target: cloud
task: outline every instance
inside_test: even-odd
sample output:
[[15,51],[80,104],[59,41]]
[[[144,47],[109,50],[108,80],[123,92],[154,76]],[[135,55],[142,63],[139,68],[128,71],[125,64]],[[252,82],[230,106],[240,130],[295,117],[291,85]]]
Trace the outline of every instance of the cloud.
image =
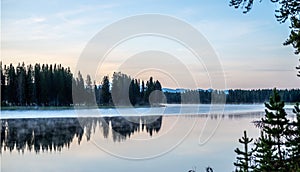
[[112,3],[114,4],[110,4],[92,5],[87,5],[83,6],[70,10],[66,10],[59,12],[55,14],[53,14],[57,17],[67,21],[69,17],[70,18],[75,17],[79,15],[79,14],[86,13],[96,10],[100,11],[101,10],[106,10],[114,8],[120,5],[118,4]]
[[47,18],[43,17],[39,16],[41,17],[32,17],[20,19],[13,22],[15,25],[27,25],[32,24],[45,22],[47,20],[45,19]]
[[32,21],[36,23],[38,23],[43,22],[47,19],[43,17],[34,17],[36,18],[32,18]]

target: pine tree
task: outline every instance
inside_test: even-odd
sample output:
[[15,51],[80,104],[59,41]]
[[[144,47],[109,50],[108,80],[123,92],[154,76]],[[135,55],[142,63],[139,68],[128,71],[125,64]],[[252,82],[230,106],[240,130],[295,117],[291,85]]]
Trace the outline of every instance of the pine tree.
[[255,160],[254,172],[269,171],[276,171],[277,168],[274,165],[276,157],[275,157],[273,153],[276,149],[272,146],[273,140],[272,142],[271,137],[270,135],[266,136],[263,131],[257,141],[254,143],[256,147],[255,146],[254,158],[255,156],[254,162]]
[[34,83],[35,95],[36,99],[35,101],[36,105],[40,106],[39,105],[41,104],[41,100],[40,97],[41,99],[40,93],[41,95],[41,85],[40,70],[40,66],[39,64],[35,64],[34,71]]
[[293,112],[296,116],[296,120],[291,123],[290,122],[290,127],[288,128],[289,130],[287,135],[286,133],[287,141],[288,139],[286,146],[288,147],[289,157],[287,164],[289,165],[291,171],[300,171],[300,110],[299,103],[296,103],[295,108],[294,106]]
[[120,72],[114,72],[113,76],[111,92],[112,100],[115,106],[128,106],[130,105],[129,94],[129,89],[131,81],[131,80],[130,76],[127,75]]
[[151,92],[155,90],[154,82],[153,81],[153,77],[150,77],[149,81],[146,82],[146,86],[145,97],[145,103],[149,104],[149,97],[151,93]]
[[76,84],[77,90],[76,94],[74,94],[73,98],[74,98],[76,103],[80,104],[84,104],[85,103],[84,100],[85,91],[84,86],[84,80],[81,73],[80,74],[80,70],[78,73],[78,77],[76,79]]
[[23,62],[22,65],[18,64],[16,74],[16,80],[17,78],[16,85],[17,83],[16,87],[17,105],[21,105],[21,106],[25,104],[25,86],[26,72],[25,65]]
[[0,72],[1,77],[0,75],[1,79],[1,95],[0,93],[1,99],[1,106],[6,105],[6,102],[5,101],[7,100],[6,91],[6,76],[4,71],[5,71],[6,66],[5,66],[3,71],[2,65],[2,61],[0,61],[0,70],[1,74]]
[[103,100],[102,104],[107,105],[109,104],[110,98],[111,94],[110,96],[110,91],[109,86],[110,88],[109,82],[109,78],[108,76],[104,76],[102,82],[101,92],[102,102]]
[[144,104],[145,100],[145,85],[143,80],[142,82],[141,91],[140,92],[140,96],[141,104]]
[[121,81],[120,76],[121,78],[121,74],[120,72],[116,73],[118,72],[114,72],[113,75],[112,79],[112,83],[111,94],[113,103],[116,107],[117,104],[118,106],[121,99],[121,91],[120,89],[121,85]]
[[88,74],[86,78],[86,82],[85,93],[85,99],[87,104],[89,105],[93,105],[94,103],[93,99],[94,100],[95,99],[94,96],[93,91],[92,93],[93,89],[92,84],[92,80],[89,74]]
[[35,100],[34,93],[34,85],[33,81],[34,73],[32,65],[28,65],[30,66],[27,66],[27,72],[25,80],[25,95],[26,105],[32,105],[32,102],[33,104]]
[[129,99],[132,106],[135,106],[136,102],[137,102],[135,94],[135,86],[134,79],[132,79],[130,83],[129,90]]
[[285,141],[284,136],[286,133],[287,126],[289,122],[290,121],[286,118],[287,114],[284,109],[284,103],[281,99],[276,89],[274,89],[274,91],[273,96],[270,97],[270,101],[269,103],[265,103],[266,108],[265,113],[265,118],[261,118],[264,125],[263,130],[265,133],[271,137],[271,141],[273,141],[269,143],[276,148],[275,154],[276,156],[276,161],[277,159],[275,166],[277,166],[277,170],[281,171],[285,171],[286,167],[285,166],[285,154],[286,154],[283,148],[285,144]]
[[15,70],[14,66],[11,63],[10,65],[7,69],[6,71],[7,81],[8,101],[9,104],[11,105],[15,105],[17,101],[16,98],[17,98],[15,93],[17,89],[17,84],[16,80],[17,81],[16,77]]
[[236,163],[233,164],[236,166],[236,172],[248,172],[254,167],[251,165],[251,161],[252,151],[249,151],[249,142],[250,144],[253,140],[253,138],[249,139],[247,136],[246,130],[245,132],[244,130],[244,135],[241,139],[237,140],[240,141],[238,142],[244,145],[244,149],[243,151],[238,148],[237,147],[234,151],[238,154],[237,161]]
[[98,86],[96,85],[96,81],[94,81],[94,92],[97,106],[101,105],[100,104],[100,99],[101,93],[99,92],[101,92]]

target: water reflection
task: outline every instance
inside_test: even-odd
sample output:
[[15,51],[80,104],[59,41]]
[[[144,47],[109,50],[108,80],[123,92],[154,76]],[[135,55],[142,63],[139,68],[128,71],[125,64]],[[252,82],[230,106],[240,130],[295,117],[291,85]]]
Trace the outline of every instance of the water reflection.
[[68,148],[73,141],[77,140],[79,145],[85,132],[85,134],[87,141],[91,140],[91,134],[95,132],[97,127],[101,128],[103,137],[108,138],[111,131],[111,136],[114,142],[119,142],[128,139],[133,133],[140,132],[147,132],[150,138],[154,132],[159,132],[162,124],[162,116],[146,116],[140,117],[136,116],[128,117],[123,117],[119,116],[117,117],[85,118],[45,118],[23,119],[5,119],[1,120],[1,151],[11,151],[16,150],[19,152],[24,152],[25,150],[34,151],[37,153],[41,151],[61,151],[64,146]]
[[[147,133],[148,137],[152,137],[154,133],[159,133],[163,122],[163,116],[125,116],[127,117],[118,116],[116,117],[100,117],[78,118],[41,118],[19,119],[1,119],[1,145],[0,154],[3,151],[11,151],[16,150],[19,152],[24,152],[25,150],[34,151],[38,153],[42,151],[60,151],[64,148],[68,148],[72,142],[76,142],[80,145],[84,136],[88,142],[93,137],[99,137],[101,136],[106,139],[110,139],[114,142],[122,142],[129,138],[136,133]],[[209,119],[213,121],[218,120],[224,120],[228,119],[231,120],[243,118],[253,118],[258,119],[264,114],[261,112],[249,112],[223,115],[225,114],[184,115],[184,118],[199,118]]]
[[245,118],[258,118],[262,117],[265,113],[263,112],[259,112],[260,111],[256,112],[243,112],[227,114],[206,114],[196,115],[184,115],[185,117],[190,118],[210,118],[212,120],[229,119],[231,120]]
[[72,142],[74,137],[78,137],[78,143],[80,143],[84,132],[77,119],[76,118],[60,119],[62,118],[45,119],[40,118],[38,119],[9,119],[1,121],[2,125],[1,130],[1,150],[7,150],[11,151],[15,149],[23,152],[26,148],[30,151],[34,150],[35,152],[46,151],[60,151],[64,147],[69,147],[70,143]]

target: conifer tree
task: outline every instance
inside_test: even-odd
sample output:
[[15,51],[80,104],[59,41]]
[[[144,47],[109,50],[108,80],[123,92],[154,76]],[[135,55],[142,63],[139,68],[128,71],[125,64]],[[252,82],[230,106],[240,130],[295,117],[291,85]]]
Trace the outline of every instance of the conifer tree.
[[253,154],[255,158],[254,161],[255,161],[254,172],[269,171],[276,171],[276,168],[273,163],[275,162],[275,157],[272,153],[276,150],[275,149],[272,145],[271,135],[265,135],[263,131],[262,131],[260,136],[256,142],[254,143],[255,145],[256,146]]
[[1,105],[3,105],[4,101],[5,99],[6,101],[6,95],[5,97],[6,93],[5,94],[6,90],[6,83],[5,85],[6,75],[5,77],[4,72],[2,67],[2,63],[0,60],[0,73],[1,77],[0,75],[1,79],[1,95],[0,93],[1,99]]
[[293,112],[296,116],[296,120],[290,123],[289,132],[286,136],[287,138],[287,142],[286,146],[288,147],[289,157],[287,163],[292,171],[300,171],[300,110],[299,103],[296,103],[295,108],[294,106]]
[[17,105],[24,105],[25,103],[25,86],[26,72],[25,65],[23,62],[22,65],[18,64],[16,71],[16,80],[17,78],[16,85],[17,83],[16,88],[18,88],[14,91],[16,91],[17,99]]
[[145,85],[143,80],[142,82],[141,89],[141,93],[140,94],[141,100],[142,102],[140,103],[144,104],[145,100]]
[[134,106],[137,102],[136,92],[134,79],[132,79],[129,86],[129,99],[132,106]]
[[26,105],[31,105],[33,104],[35,100],[34,93],[34,83],[33,81],[34,73],[32,65],[28,65],[30,66],[27,66],[27,72],[25,80],[25,95]]
[[102,82],[101,93],[102,101],[104,102],[101,102],[105,105],[108,105],[110,100],[110,96],[111,98],[109,87],[110,87],[109,82],[109,80],[108,76],[104,76]]
[[270,101],[269,103],[265,103],[266,108],[265,113],[265,118],[262,118],[263,127],[263,131],[269,136],[271,137],[271,140],[270,145],[271,145],[276,148],[276,151],[274,152],[276,156],[276,164],[273,164],[278,167],[277,170],[282,171],[286,170],[285,169],[285,156],[286,152],[284,150],[285,140],[284,135],[287,134],[286,131],[289,121],[286,116],[287,116],[287,114],[284,109],[284,103],[281,99],[276,89],[274,89],[274,95],[270,97]]
[[253,138],[248,138],[247,135],[246,131],[244,131],[244,136],[240,139],[239,140],[238,139],[239,143],[243,144],[244,148],[244,150],[239,150],[241,149],[237,148],[234,150],[237,154],[238,155],[237,160],[238,161],[233,164],[236,166],[236,172],[249,172],[252,168],[251,161],[252,151],[249,150],[249,145],[253,140]]

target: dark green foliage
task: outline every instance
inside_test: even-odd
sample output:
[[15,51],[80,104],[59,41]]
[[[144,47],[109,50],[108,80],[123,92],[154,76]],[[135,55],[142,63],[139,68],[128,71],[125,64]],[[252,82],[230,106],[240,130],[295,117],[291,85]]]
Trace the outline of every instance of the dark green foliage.
[[140,85],[138,81],[136,79],[132,79],[129,87],[129,96],[130,102],[133,106],[137,104],[136,103],[140,100]]
[[247,134],[245,130],[244,132],[244,136],[242,138],[238,140],[239,142],[239,143],[243,144],[244,148],[244,150],[239,150],[241,149],[237,148],[234,150],[237,155],[238,155],[237,160],[238,161],[233,164],[236,166],[236,172],[249,172],[251,168],[253,168],[251,164],[251,159],[252,153],[249,149],[249,144],[253,141],[252,137],[250,140],[247,136]]
[[24,63],[23,63],[18,65],[15,69],[11,63],[8,67],[4,66],[4,72],[1,64],[1,104],[4,106],[8,105],[15,106],[69,106],[72,102],[72,80],[73,76],[69,68],[64,68],[59,65],[58,66],[54,65],[54,70],[52,65],[42,64],[44,65],[36,64],[34,66],[30,65],[26,67]]
[[9,104],[13,104],[13,105],[17,102],[16,99],[16,95],[14,93],[16,89],[16,78],[15,69],[13,65],[11,63],[9,67],[8,66],[6,73],[7,79],[6,83],[7,81],[7,101]]
[[84,84],[84,80],[81,73],[80,74],[80,70],[77,75],[77,77],[75,80],[74,78],[72,83],[73,95],[73,99],[74,105],[82,105],[86,103],[85,97],[86,97],[85,87]]
[[[231,89],[227,91],[226,98],[226,103],[231,104],[239,104],[243,103],[247,104],[256,103],[262,103],[268,101],[268,100],[272,93],[272,89],[268,89],[246,90],[236,89],[234,90]],[[164,93],[166,97],[168,103],[198,103],[207,104],[211,103],[212,91],[206,90],[188,90],[182,93],[174,93],[166,92]],[[279,95],[281,96],[283,101],[295,103],[300,101],[300,89],[292,89],[288,90],[287,89],[283,90],[278,90]],[[224,92],[222,91],[216,91],[213,93],[219,96],[223,96]]]
[[0,82],[1,86],[1,95],[0,93],[1,99],[0,97],[1,101],[1,104],[2,106],[5,105],[5,104],[6,103],[1,100],[6,100],[7,98],[5,97],[6,93],[6,89],[5,78],[4,72],[2,66],[2,62],[0,62],[0,70],[1,84]]
[[145,100],[144,102],[145,98],[145,86],[144,81],[142,81],[141,92],[140,94],[141,104],[144,104]]
[[155,86],[153,80],[153,79],[154,78],[150,77],[149,81],[146,82],[146,86],[145,97],[145,101],[148,105],[149,103],[149,97],[151,92],[155,90]]
[[114,105],[117,106],[130,106],[131,104],[129,98],[129,87],[131,82],[131,78],[127,75],[120,72],[115,72],[113,75],[111,92],[112,100]]
[[284,104],[275,88],[274,93],[270,98],[270,102],[265,104],[266,108],[265,113],[265,117],[261,119],[262,125],[263,123],[262,129],[262,133],[256,144],[257,147],[256,160],[258,163],[255,169],[257,171],[263,171],[272,169],[278,171],[288,171],[289,168],[286,163],[287,156],[286,155],[286,140],[284,136],[287,134],[287,130],[289,122],[287,115],[284,109]]
[[288,133],[289,132],[286,136],[287,140],[288,154],[289,158],[287,163],[291,166],[294,171],[299,170],[300,170],[300,110],[299,103],[297,103],[294,108],[293,111],[294,112],[296,116],[296,120],[291,123],[288,129]]
[[[152,77],[150,77],[149,81],[146,82],[146,87],[143,80],[141,83],[140,81],[120,72],[115,72],[113,75],[111,93],[112,101],[115,106],[123,106],[148,105],[149,103],[149,97],[152,92],[156,90],[157,90],[161,91],[162,87],[159,81],[154,82]],[[154,97],[160,99],[159,95],[154,95]]]
[[[261,119],[260,123],[261,131],[260,137],[256,140],[254,144],[255,146],[253,154],[253,159],[255,163],[253,167],[253,171],[259,172],[262,171],[274,171],[283,172],[290,171],[292,172],[300,170],[300,138],[300,125],[299,121],[300,117],[299,113],[300,113],[299,105],[297,103],[294,109],[297,119],[290,122],[287,118],[287,114],[284,108],[284,103],[276,89],[274,89],[274,92],[270,99],[270,103],[265,103],[266,108],[265,113],[265,117]],[[248,170],[252,169],[249,166]]]
[[94,96],[95,96],[93,87],[92,82],[91,76],[88,74],[86,78],[85,91],[84,89],[85,94],[84,97],[86,106],[87,105],[95,105],[96,103],[94,102],[95,98]]
[[270,97],[270,101],[269,103],[265,103],[266,108],[265,113],[265,118],[262,119],[262,123],[264,124],[263,131],[271,137],[271,141],[269,144],[275,147],[276,147],[276,155],[277,159],[278,170],[285,170],[284,163],[285,153],[283,149],[283,145],[285,145],[285,141],[283,137],[285,134],[289,120],[287,119],[287,115],[284,109],[284,104],[275,88],[274,91],[274,95]]
[[111,97],[109,87],[110,87],[109,83],[109,79],[108,76],[104,76],[102,81],[101,94],[102,100],[102,104],[107,105],[108,105]]
[[16,82],[17,86],[16,84],[17,92],[16,90],[17,101],[17,105],[24,105],[25,103],[25,93],[26,77],[26,72],[25,65],[24,62],[21,66],[20,63],[16,69],[16,77],[17,81]]
[[146,93],[149,95],[152,91],[157,90],[161,91],[162,87],[159,81],[153,82],[152,76],[149,81],[147,81],[148,84],[146,88],[143,80],[140,85],[140,81],[120,72],[114,72],[111,90],[110,89],[110,82],[108,76],[104,76],[101,85],[92,84],[92,78],[88,74],[85,81],[80,71],[75,79],[69,68],[65,68],[60,65],[36,64],[33,66],[29,64],[26,68],[24,63],[18,65],[16,68],[11,64],[2,68],[2,62],[0,63],[1,85],[1,106],[55,106],[86,105],[90,106],[103,105],[115,105],[119,106],[140,105],[147,104],[149,96],[146,98]]
[[272,142],[271,137],[272,136],[264,134],[264,132],[261,132],[261,136],[256,140],[255,145],[255,150],[254,154],[255,168],[252,170],[256,172],[265,171],[276,171],[276,169],[274,165],[273,165],[275,158],[275,157],[273,153],[276,149],[272,146]]
[[[300,19],[295,17],[292,17],[291,20],[291,32],[288,39],[284,42],[284,45],[292,45],[296,50],[295,49],[295,54],[299,54],[300,52]],[[299,4],[298,6],[298,15],[300,15],[299,13],[300,9],[300,5]],[[300,4],[300,2],[297,3],[299,3]]]
[[41,101],[40,99],[41,95],[40,97],[41,91],[41,85],[40,72],[41,68],[40,70],[40,66],[39,64],[35,64],[34,69],[34,82],[35,84],[34,89],[35,99],[34,104],[38,105],[42,104],[40,103]]

